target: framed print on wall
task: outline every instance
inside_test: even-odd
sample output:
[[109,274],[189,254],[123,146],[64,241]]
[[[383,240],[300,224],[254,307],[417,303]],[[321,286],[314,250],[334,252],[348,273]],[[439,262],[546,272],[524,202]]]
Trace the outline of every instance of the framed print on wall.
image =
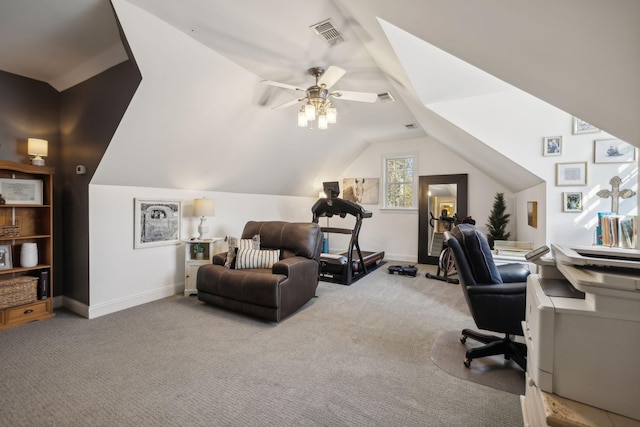
[[576,117],[573,117],[573,127],[572,131],[573,135],[578,134],[593,133],[600,132],[600,129]]
[[134,198],[134,248],[141,248],[177,244],[181,243],[180,237],[181,223],[181,200],[146,199]]
[[587,184],[587,162],[576,162],[572,163],[556,163],[556,186],[582,186]]
[[554,136],[550,137],[543,137],[543,156],[557,156],[562,154],[562,136]]
[[582,192],[563,192],[563,212],[582,212]]
[[634,162],[636,159],[636,148],[632,145],[617,139],[594,140],[594,163],[621,163]]

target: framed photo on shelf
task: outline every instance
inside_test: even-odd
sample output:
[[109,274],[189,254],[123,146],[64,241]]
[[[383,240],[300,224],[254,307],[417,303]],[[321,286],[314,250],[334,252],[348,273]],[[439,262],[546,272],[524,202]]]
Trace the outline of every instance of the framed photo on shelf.
[[556,163],[556,186],[583,186],[587,184],[587,162],[575,162],[571,163]]
[[583,208],[582,199],[582,192],[563,192],[563,212],[581,212]]
[[594,163],[620,163],[635,162],[636,158],[636,149],[633,145],[617,139],[594,140]]
[[554,136],[550,137],[543,137],[543,156],[558,156],[562,154],[562,136]]
[[12,261],[12,256],[11,245],[0,245],[0,270],[5,270],[13,268]]
[[167,245],[180,244],[181,226],[181,200],[146,199],[134,198],[134,249]]
[[576,117],[573,117],[573,127],[572,131],[573,135],[578,134],[593,133],[600,132],[600,129]]
[[43,205],[43,180],[15,179],[0,178],[0,194],[5,200],[5,204],[22,204]]

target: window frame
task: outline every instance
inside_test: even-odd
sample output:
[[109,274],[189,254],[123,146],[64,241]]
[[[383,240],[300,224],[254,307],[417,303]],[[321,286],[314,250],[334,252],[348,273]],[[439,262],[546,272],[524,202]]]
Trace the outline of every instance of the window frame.
[[[418,154],[414,152],[409,153],[405,152],[401,153],[386,154],[382,156],[382,205],[379,209],[403,211],[418,211]],[[411,184],[412,191],[411,206],[399,207],[393,206],[389,206],[387,197],[389,184],[387,181],[387,166],[389,160],[405,159],[410,158],[413,160],[412,172],[413,170],[413,180]]]

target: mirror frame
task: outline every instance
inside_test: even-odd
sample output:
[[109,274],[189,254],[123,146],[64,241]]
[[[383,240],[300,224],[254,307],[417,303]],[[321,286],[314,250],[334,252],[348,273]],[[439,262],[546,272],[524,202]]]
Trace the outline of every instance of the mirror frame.
[[449,175],[441,175],[419,176],[419,220],[418,263],[437,265],[439,256],[428,256],[429,238],[429,202],[428,197],[429,189],[429,185],[444,184],[457,184],[457,193],[456,197],[457,213],[459,218],[464,218],[468,215],[467,211],[468,201],[468,174],[453,174]]

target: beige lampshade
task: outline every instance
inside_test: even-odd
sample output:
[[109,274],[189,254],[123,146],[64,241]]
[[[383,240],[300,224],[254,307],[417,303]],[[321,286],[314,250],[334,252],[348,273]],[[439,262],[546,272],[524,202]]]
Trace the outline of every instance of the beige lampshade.
[[193,215],[197,217],[209,217],[214,216],[214,203],[212,199],[202,198],[194,199],[194,211]]
[[46,140],[34,138],[28,138],[28,153],[29,155],[46,157],[48,154],[48,141]]

